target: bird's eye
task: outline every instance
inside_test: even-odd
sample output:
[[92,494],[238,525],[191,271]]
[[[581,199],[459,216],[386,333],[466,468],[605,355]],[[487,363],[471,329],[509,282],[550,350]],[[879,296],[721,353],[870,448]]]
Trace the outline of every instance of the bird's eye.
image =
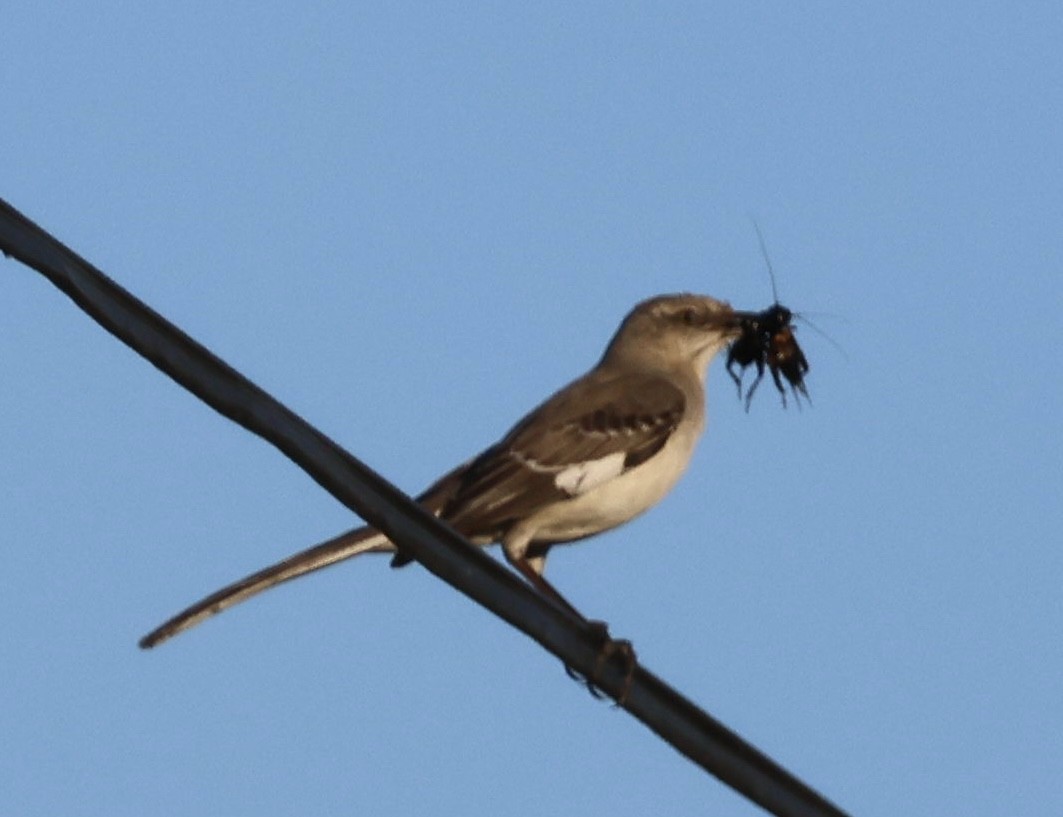
[[681,314],[681,318],[684,324],[688,326],[694,326],[697,322],[697,312],[692,308],[685,308]]

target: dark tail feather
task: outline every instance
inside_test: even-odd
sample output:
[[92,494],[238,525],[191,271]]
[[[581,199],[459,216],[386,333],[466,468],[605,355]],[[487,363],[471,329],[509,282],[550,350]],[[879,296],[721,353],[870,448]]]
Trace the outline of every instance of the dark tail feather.
[[215,592],[182,611],[138,641],[141,648],[148,649],[261,592],[282,583],[365,552],[393,551],[394,547],[384,535],[370,528],[361,528],[347,532],[254,573]]

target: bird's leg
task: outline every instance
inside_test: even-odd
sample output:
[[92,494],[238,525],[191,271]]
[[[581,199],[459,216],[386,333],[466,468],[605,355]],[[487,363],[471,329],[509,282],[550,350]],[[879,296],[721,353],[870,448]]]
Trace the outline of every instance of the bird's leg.
[[[535,568],[527,558],[519,557],[510,560],[513,565],[528,582],[544,596],[553,602],[565,612],[582,624],[592,624],[589,620],[581,613],[549,582]],[[599,625],[604,628],[604,622],[594,622]]]
[[630,641],[622,639],[614,639],[610,636],[607,624],[599,620],[589,620],[581,613],[524,557],[516,557],[509,560],[521,575],[525,577],[532,586],[561,609],[590,631],[599,642],[599,651],[594,670],[590,679],[582,678],[566,664],[564,669],[569,676],[586,684],[588,691],[595,697],[599,698],[603,697],[596,682],[605,664],[611,660],[618,659],[624,667],[624,681],[621,691],[616,700],[618,705],[622,705],[627,696],[637,662],[637,656]]

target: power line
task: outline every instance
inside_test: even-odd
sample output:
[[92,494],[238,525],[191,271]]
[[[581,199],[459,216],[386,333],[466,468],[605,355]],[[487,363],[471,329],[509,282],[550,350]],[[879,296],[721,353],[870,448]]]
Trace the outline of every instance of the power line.
[[434,574],[531,637],[575,671],[595,680],[595,686],[623,701],[620,705],[687,757],[777,817],[847,817],[843,811],[641,666],[636,666],[629,678],[627,669],[609,661],[600,666],[600,636],[580,626],[494,560],[476,548],[346,451],[39,227],[0,198],[0,250],[42,274],[104,328],[217,411],[271,443],[344,505],[356,512]]

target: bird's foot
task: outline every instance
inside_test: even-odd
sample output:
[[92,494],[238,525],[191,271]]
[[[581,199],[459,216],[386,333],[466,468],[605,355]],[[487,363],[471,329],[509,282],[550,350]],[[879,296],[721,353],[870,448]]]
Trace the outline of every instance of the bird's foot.
[[623,667],[624,679],[619,695],[615,699],[617,706],[622,706],[626,700],[637,664],[637,656],[630,641],[623,639],[614,639],[610,636],[606,622],[593,620],[585,622],[589,631],[599,643],[599,650],[594,669],[590,677],[584,677],[566,665],[565,670],[570,677],[584,684],[593,697],[600,699],[609,696],[601,688],[599,682],[602,670],[610,661],[616,661]]

